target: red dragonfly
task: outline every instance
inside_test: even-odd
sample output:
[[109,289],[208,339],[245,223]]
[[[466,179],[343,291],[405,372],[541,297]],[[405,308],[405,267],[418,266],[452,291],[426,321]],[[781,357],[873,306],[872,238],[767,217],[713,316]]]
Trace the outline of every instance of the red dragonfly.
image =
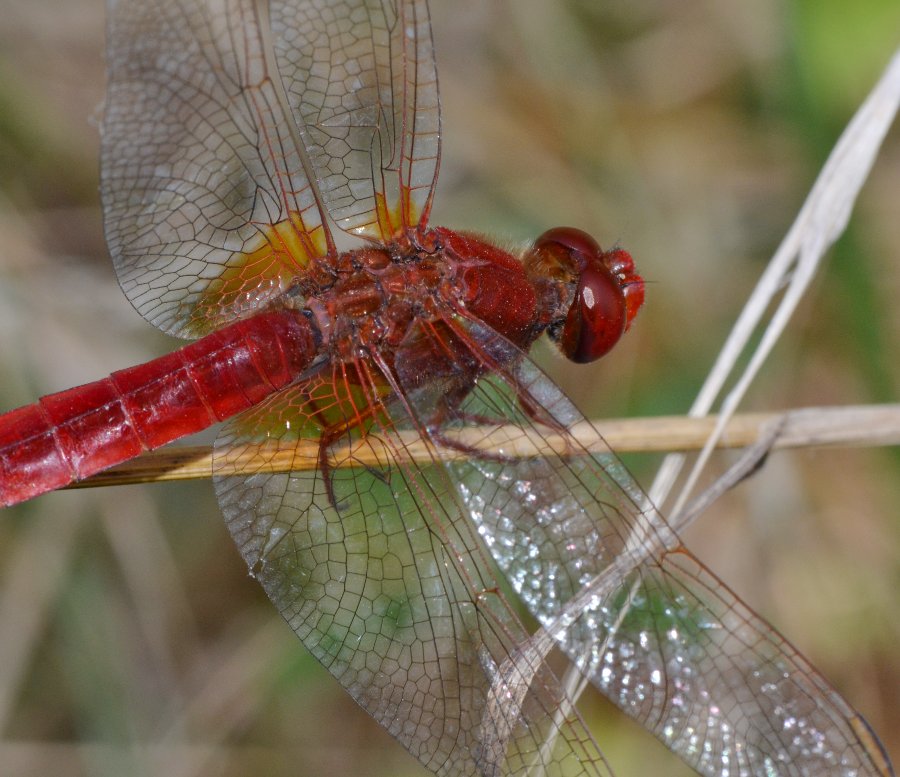
[[[143,316],[169,334],[199,339],[177,352],[0,416],[0,503],[10,506],[224,420],[217,440],[215,487],[226,521],[249,568],[300,639],[359,703],[429,769],[441,775],[597,775],[611,772],[563,688],[543,661],[551,637],[600,690],[702,775],[887,775],[893,770],[870,728],[801,656],[690,554],[611,452],[587,452],[569,430],[586,421],[525,353],[544,331],[576,362],[605,354],[626,330],[643,302],[644,285],[626,251],[602,251],[592,238],[572,228],[550,229],[518,258],[478,237],[428,224],[440,156],[439,92],[426,1],[296,0],[114,0],[110,3],[109,90],[103,127],[102,188],[108,241],[123,290]],[[500,592],[493,569],[498,567],[545,630],[529,636]],[[272,460],[289,451],[296,469],[273,472]],[[352,251],[337,248],[340,232],[359,240]],[[318,439],[312,455],[297,442]]]

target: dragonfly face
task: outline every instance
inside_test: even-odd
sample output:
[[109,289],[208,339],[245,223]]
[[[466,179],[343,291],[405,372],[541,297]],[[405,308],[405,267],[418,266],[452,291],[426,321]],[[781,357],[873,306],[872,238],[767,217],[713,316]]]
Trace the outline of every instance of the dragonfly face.
[[[591,362],[608,353],[628,328],[644,301],[644,281],[636,274],[632,257],[622,249],[604,252],[593,238],[580,230],[569,228],[556,228],[546,232],[537,239],[525,260],[527,265],[554,274],[561,273],[572,278],[574,287],[569,309],[563,322],[550,328],[551,336],[569,359],[578,363]],[[551,269],[554,264],[560,269]]]

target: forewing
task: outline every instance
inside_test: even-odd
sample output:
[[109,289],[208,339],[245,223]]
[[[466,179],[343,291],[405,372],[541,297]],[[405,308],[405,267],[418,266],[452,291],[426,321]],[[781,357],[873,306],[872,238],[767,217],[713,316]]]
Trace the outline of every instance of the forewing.
[[326,253],[328,240],[297,135],[277,73],[265,16],[256,0],[110,0],[108,11],[108,91],[102,128],[102,194],[107,239],[122,288],[141,314],[164,331],[181,336],[198,336],[255,310],[280,293],[310,258]]
[[[352,380],[345,371],[320,375],[286,390],[229,423],[219,437],[216,449],[216,490],[230,530],[252,573],[300,639],[365,709],[427,767],[439,775],[596,775],[609,773],[596,747],[538,654],[525,648],[526,634],[498,590],[480,546],[440,463],[410,461],[408,454],[412,431],[402,409],[381,381],[369,378],[373,366],[362,364]],[[297,447],[298,439],[316,432],[327,434],[326,459]],[[295,471],[279,474],[264,471],[276,452],[292,450]],[[239,462],[254,462],[256,474],[226,474]]]
[[567,430],[588,424],[557,387],[514,346],[480,325],[454,322],[459,341],[469,350],[468,360],[492,366],[461,403],[441,403],[449,388],[429,383],[411,393],[413,404],[436,444],[457,455],[447,455],[447,465],[470,516],[495,559],[532,613],[600,690],[702,775],[873,775],[890,773],[884,752],[866,724],[788,642],[748,608],[681,545],[598,434],[590,453]]
[[400,231],[426,222],[438,168],[440,119],[436,71],[428,10],[426,0],[300,0],[275,0],[271,4],[272,27],[276,35],[276,52],[288,97],[331,216],[345,231],[376,240],[386,241]]

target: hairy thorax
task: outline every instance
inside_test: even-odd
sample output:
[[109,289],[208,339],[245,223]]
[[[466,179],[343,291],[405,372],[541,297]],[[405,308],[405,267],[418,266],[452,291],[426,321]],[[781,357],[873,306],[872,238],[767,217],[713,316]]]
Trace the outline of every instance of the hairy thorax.
[[486,324],[524,349],[560,314],[560,293],[556,286],[528,276],[522,264],[511,254],[476,237],[437,227],[414,241],[406,239],[381,247],[368,247],[339,254],[334,259],[317,262],[307,274],[298,279],[291,291],[312,313],[333,359],[347,362],[363,357],[375,349],[392,361],[399,348],[416,336],[415,328],[444,325],[449,317],[470,318]]

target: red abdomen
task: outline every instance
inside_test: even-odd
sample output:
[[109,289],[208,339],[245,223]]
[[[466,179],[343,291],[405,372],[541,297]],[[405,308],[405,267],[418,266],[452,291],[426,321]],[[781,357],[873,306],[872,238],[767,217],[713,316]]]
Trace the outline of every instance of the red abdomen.
[[111,374],[108,378],[41,398],[38,402],[0,416],[0,505],[9,506],[83,478],[237,414],[292,381],[307,367],[317,352],[317,334],[305,315],[292,311],[267,312],[222,329],[164,357]]

